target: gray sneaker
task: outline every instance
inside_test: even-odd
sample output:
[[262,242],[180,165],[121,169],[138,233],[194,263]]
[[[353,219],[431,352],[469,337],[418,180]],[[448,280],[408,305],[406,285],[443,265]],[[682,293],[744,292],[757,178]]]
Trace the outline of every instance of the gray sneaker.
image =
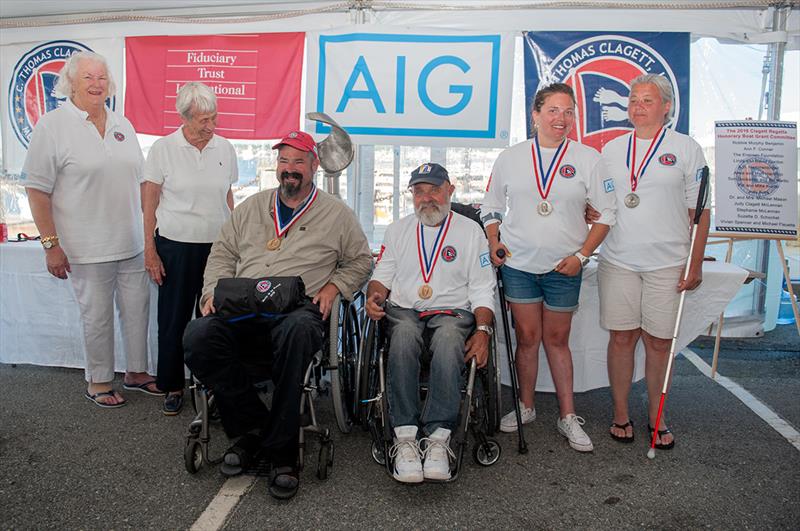
[[[500,431],[507,433],[515,432],[517,429],[517,424],[516,411],[513,410],[501,418]],[[535,408],[526,408],[522,402],[520,402],[521,419],[523,425],[530,423],[536,419],[536,413]]]
[[557,427],[560,434],[567,438],[571,447],[577,451],[582,452],[589,452],[593,450],[593,445],[590,439],[581,427],[586,423],[584,419],[574,414],[568,414],[565,418],[557,420]]

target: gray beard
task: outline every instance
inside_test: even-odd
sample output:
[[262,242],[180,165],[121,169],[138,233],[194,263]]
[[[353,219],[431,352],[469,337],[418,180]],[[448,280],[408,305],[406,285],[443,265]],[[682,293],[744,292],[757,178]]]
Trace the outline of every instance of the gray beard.
[[438,226],[445,220],[450,211],[450,206],[449,202],[444,205],[439,205],[431,203],[432,209],[430,208],[423,212],[420,208],[415,208],[415,214],[421,223],[426,226]]

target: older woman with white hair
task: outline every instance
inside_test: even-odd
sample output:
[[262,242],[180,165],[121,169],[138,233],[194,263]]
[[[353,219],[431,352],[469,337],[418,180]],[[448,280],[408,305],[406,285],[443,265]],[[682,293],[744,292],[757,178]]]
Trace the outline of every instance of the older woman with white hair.
[[85,375],[88,385],[85,397],[101,408],[118,408],[127,402],[112,386],[114,375],[114,303],[118,307],[127,364],[123,385],[126,389],[159,394],[154,381],[147,373],[147,331],[149,311],[149,285],[144,266],[140,188],[143,159],[135,132],[129,121],[105,107],[106,99],[114,95],[115,87],[104,58],[92,52],[78,52],[69,57],[59,75],[56,91],[68,98],[60,107],[44,115],[34,129],[22,173],[34,220],[40,233],[48,271],[57,278],[71,277],[82,320],[86,351]]
[[158,355],[157,387],[167,393],[162,411],[166,415],[177,415],[182,408],[185,379],[182,337],[193,311],[198,312],[198,303],[203,283],[203,274],[212,243],[233,208],[232,184],[238,180],[236,152],[230,142],[214,133],[217,120],[217,99],[211,89],[203,83],[189,82],[181,87],[177,96],[176,107],[183,125],[174,132],[156,141],[150,150],[145,164],[143,194],[145,253],[145,265],[150,278],[159,285],[158,308]]
[[640,337],[645,345],[645,376],[649,402],[648,407],[649,435],[658,430],[656,449],[668,450],[674,446],[674,437],[663,420],[655,427],[662,385],[666,370],[680,291],[698,287],[702,277],[702,260],[709,227],[709,211],[703,212],[687,278],[682,278],[690,247],[690,224],[693,217],[702,173],[706,163],[701,147],[692,138],[668,128],[673,106],[672,85],[663,76],[648,74],[634,79],[631,85],[627,114],[635,130],[606,144],[602,154],[613,178],[618,205],[617,220],[601,248],[598,270],[601,324],[610,331],[608,350],[608,368],[613,404],[613,419],[609,435],[618,442],[629,443],[634,440],[633,424],[629,416],[628,403],[634,369],[634,351]]

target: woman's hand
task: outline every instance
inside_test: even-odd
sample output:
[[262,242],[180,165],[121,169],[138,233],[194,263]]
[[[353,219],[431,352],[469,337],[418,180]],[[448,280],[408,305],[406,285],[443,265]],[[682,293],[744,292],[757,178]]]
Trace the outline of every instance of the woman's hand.
[[67,279],[68,277],[67,273],[71,273],[71,268],[68,259],[61,246],[59,245],[46,250],[45,249],[47,270],[54,276],[61,279]]
[[570,255],[560,261],[557,265],[554,270],[558,272],[567,276],[575,276],[581,273],[582,269],[581,262],[579,258],[574,255]]
[[[505,245],[498,240],[490,239],[489,241],[490,255],[490,259],[492,263],[495,267],[501,267],[505,262],[507,257],[510,256],[510,253]],[[498,256],[498,251],[502,251],[500,254],[503,256]]]
[[165,270],[162,262],[156,250],[155,246],[146,246],[144,254],[145,266],[147,272],[149,276],[157,285],[161,286],[163,282],[163,278],[165,277]]

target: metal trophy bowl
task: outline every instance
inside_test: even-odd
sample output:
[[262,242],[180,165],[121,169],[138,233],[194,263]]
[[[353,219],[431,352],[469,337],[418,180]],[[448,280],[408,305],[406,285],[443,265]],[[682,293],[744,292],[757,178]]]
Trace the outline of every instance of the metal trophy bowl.
[[353,159],[355,151],[354,146],[348,133],[326,114],[318,112],[312,112],[305,115],[308,119],[324,123],[331,127],[331,131],[328,137],[317,143],[320,165],[324,171],[324,190],[339,197],[339,177],[342,171],[348,167]]

